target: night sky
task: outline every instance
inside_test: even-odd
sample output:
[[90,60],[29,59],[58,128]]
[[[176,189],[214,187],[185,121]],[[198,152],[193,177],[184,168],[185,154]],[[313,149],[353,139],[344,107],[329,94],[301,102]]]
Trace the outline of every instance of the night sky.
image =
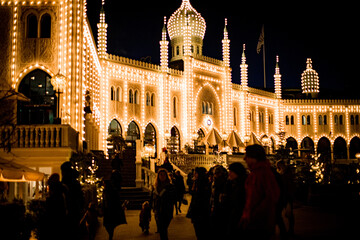
[[[222,59],[222,46],[221,41],[223,37],[224,18],[228,18],[228,30],[229,34],[232,74],[232,81],[240,84],[240,73],[239,66],[241,62],[242,45],[246,43],[246,53],[249,75],[249,86],[259,88],[263,87],[263,68],[262,53],[256,54],[256,48],[262,24],[265,24],[266,69],[267,87],[273,88],[273,79],[276,55],[280,57],[280,71],[282,75],[282,83],[284,88],[301,88],[301,73],[306,69],[306,58],[312,58],[314,69],[319,73],[320,91],[332,92],[333,96],[346,97],[360,97],[356,94],[360,80],[357,71],[359,63],[358,45],[359,39],[356,35],[358,31],[356,16],[352,11],[357,7],[349,5],[344,5],[340,2],[327,2],[323,5],[314,5],[312,1],[295,1],[263,3],[259,1],[250,1],[246,2],[229,0],[216,1],[202,0],[190,0],[192,5],[204,18],[206,22],[206,30],[203,49],[203,55],[215,58]],[[124,1],[114,0],[106,0],[105,8],[106,18],[108,25],[108,53],[139,60],[140,58],[150,56],[152,63],[159,64],[161,32],[163,24],[163,16],[169,18],[174,11],[180,7],[182,0],[159,0],[155,1],[143,0]],[[97,36],[97,26],[101,4],[101,0],[88,0],[88,15],[95,40]]]

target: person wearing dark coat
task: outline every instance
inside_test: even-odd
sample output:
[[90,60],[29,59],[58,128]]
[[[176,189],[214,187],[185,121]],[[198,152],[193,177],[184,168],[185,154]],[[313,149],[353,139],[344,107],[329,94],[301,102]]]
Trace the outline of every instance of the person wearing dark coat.
[[169,158],[170,157],[166,156],[164,162],[161,166],[160,168],[166,169],[168,172],[168,173],[172,173],[174,170],[173,166],[172,165],[169,160]]
[[233,162],[235,163],[230,164],[228,170],[228,179],[225,191],[224,202],[225,210],[227,221],[227,239],[235,239],[241,237],[241,231],[239,225],[245,203],[245,181],[247,176],[247,172],[245,168],[242,164],[238,162]]
[[180,171],[176,171],[175,175],[174,176],[174,183],[176,191],[176,200],[175,205],[176,213],[177,215],[179,211],[181,214],[181,205],[184,198],[185,188],[185,186],[183,176],[182,177]]
[[152,199],[151,197],[152,202],[153,210],[160,237],[161,240],[168,240],[168,228],[173,217],[174,204],[176,200],[176,191],[174,186],[171,181],[171,179],[166,169],[159,169],[152,192]]
[[210,186],[207,175],[205,167],[196,167],[194,171],[194,179],[193,186],[190,187],[189,191],[192,196],[188,211],[186,217],[190,218],[192,223],[194,227],[195,233],[198,240],[208,240],[210,235],[209,234],[209,214]]
[[103,209],[104,215],[103,220],[103,224],[109,235],[109,240],[113,239],[114,230],[117,226],[122,224],[126,224],[125,212],[121,203],[120,199],[120,195],[116,188],[112,183],[111,180],[106,180],[104,181],[105,185],[103,195]]

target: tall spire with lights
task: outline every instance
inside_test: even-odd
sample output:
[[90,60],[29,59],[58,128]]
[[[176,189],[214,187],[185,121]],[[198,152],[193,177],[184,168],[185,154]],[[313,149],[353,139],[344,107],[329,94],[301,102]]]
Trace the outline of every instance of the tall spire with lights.
[[245,44],[243,44],[243,48],[241,64],[240,66],[241,72],[241,85],[243,90],[241,96],[242,100],[241,109],[241,120],[244,124],[245,127],[241,128],[241,135],[244,139],[249,135],[250,131],[250,125],[247,115],[248,117],[249,112],[248,107],[248,66],[246,63],[245,48]]
[[275,92],[276,98],[280,99],[282,98],[281,94],[282,96],[281,89],[281,77],[279,65],[279,56],[276,56],[276,63],[274,79]]
[[106,22],[105,21],[105,12],[104,10],[105,0],[102,0],[102,5],[100,13],[100,21],[97,25],[98,29],[98,44],[97,42],[98,48],[98,54],[100,58],[106,58],[107,54],[107,28],[108,26]]
[[246,63],[245,48],[245,44],[243,44],[243,49],[240,68],[241,70],[241,84],[244,91],[247,91],[248,89],[248,65]]
[[230,66],[230,40],[228,39],[227,22],[227,18],[225,18],[224,36],[222,42],[223,60],[225,68]]
[[162,38],[160,42],[160,62],[161,70],[166,72],[168,68],[168,46],[169,42],[167,41],[166,24],[166,17],[164,17],[164,23],[162,31]]
[[223,97],[223,112],[225,113],[223,119],[223,125],[222,123],[223,128],[219,127],[223,134],[224,139],[231,131],[234,124],[233,123],[234,118],[232,116],[233,110],[231,106],[231,80],[230,57],[230,41],[228,37],[227,22],[227,18],[225,18],[224,35],[222,42],[223,63],[224,67],[224,71],[223,92],[224,90]]

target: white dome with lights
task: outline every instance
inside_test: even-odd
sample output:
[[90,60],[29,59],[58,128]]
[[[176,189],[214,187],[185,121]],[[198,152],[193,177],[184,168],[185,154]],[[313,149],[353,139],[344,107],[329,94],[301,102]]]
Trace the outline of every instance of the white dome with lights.
[[302,93],[308,93],[312,94],[320,92],[319,91],[319,80],[318,73],[313,69],[312,68],[312,62],[311,58],[308,58],[307,61],[307,65],[306,70],[302,73],[301,77]]
[[183,0],[181,6],[173,13],[168,22],[168,30],[171,41],[174,38],[183,36],[184,27],[189,24],[191,28],[191,35],[194,37],[198,37],[203,39],[205,34],[206,24],[204,19],[191,5],[189,0]]
[[202,50],[203,40],[205,33],[206,27],[206,23],[204,19],[191,5],[189,0],[183,0],[181,6],[173,13],[169,19],[167,27],[171,42],[172,50],[173,48],[172,60],[176,60],[181,59],[184,54],[184,38],[186,30],[186,26],[191,27],[187,30],[190,32],[191,50],[191,55],[194,56],[198,55],[202,55]]

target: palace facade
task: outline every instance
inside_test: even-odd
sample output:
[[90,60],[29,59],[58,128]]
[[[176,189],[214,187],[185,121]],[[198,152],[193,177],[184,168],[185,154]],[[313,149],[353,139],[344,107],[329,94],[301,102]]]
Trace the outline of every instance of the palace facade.
[[[17,101],[14,110],[17,125],[13,140],[11,153],[2,152],[0,157],[13,160],[47,173],[58,172],[60,164],[70,158],[72,152],[82,150],[108,150],[108,135],[119,135],[128,141],[141,140],[141,145],[146,146],[151,155],[159,157],[162,148],[166,147],[173,153],[183,151],[188,147],[202,152],[201,139],[214,129],[224,141],[234,132],[245,144],[255,137],[272,152],[281,144],[298,151],[299,156],[304,152],[327,154],[331,160],[351,161],[360,150],[359,126],[360,100],[316,99],[319,88],[319,78],[309,58],[304,66],[305,70],[301,77],[303,94],[310,96],[302,99],[286,99],[282,97],[281,77],[278,57],[274,75],[275,91],[271,92],[249,87],[248,70],[245,50],[242,54],[241,73],[241,84],[232,83],[230,63],[230,41],[225,21],[224,33],[222,43],[222,59],[213,59],[202,54],[206,23],[204,18],[193,8],[188,0],[183,0],[181,5],[168,19],[164,19],[164,26],[159,41],[161,65],[153,64],[110,54],[107,50],[107,30],[111,31],[106,22],[104,9],[101,9],[96,42],[91,32],[86,12],[86,0],[23,0],[1,0],[0,15],[0,50],[0,79],[3,92],[12,89],[28,97],[29,101]],[[7,134],[7,128],[2,125],[2,134]]]

